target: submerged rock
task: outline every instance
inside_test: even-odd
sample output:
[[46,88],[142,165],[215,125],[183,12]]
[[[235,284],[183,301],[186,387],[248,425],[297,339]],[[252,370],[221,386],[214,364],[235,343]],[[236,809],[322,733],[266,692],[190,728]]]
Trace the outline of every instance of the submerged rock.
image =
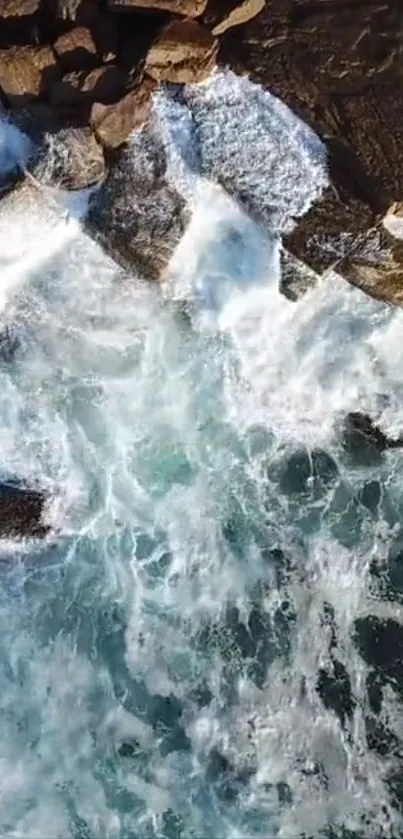
[[37,489],[27,487],[16,482],[5,481],[0,483],[0,538],[43,538],[48,534],[50,527],[44,522],[44,509],[46,501],[46,497],[43,492]]
[[320,696],[325,707],[332,710],[338,717],[343,727],[345,726],[347,720],[352,718],[355,705],[355,701],[352,695],[351,682],[350,677],[344,665],[339,661],[332,657],[329,663],[329,667],[320,669],[318,675],[316,686],[317,691]]
[[403,436],[393,440],[387,436],[372,420],[369,415],[359,412],[350,412],[347,416],[345,422],[343,441],[345,447],[356,460],[364,464],[388,449],[403,447]]
[[134,134],[129,145],[120,152],[111,168],[104,184],[95,197],[86,222],[87,232],[98,240],[111,257],[126,270],[148,279],[161,279],[171,256],[183,233],[187,222],[187,212],[184,200],[167,179],[165,151],[160,140],[152,128],[145,128],[140,132]]
[[368,665],[372,667],[384,681],[389,681],[399,694],[403,698],[403,625],[392,619],[384,620],[376,615],[369,615],[355,620],[355,640],[360,653]]

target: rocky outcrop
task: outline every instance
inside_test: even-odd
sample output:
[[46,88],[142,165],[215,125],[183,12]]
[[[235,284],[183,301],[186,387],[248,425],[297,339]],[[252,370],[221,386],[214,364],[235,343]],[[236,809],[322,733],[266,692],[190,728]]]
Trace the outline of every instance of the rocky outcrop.
[[27,16],[33,14],[39,10],[41,0],[4,0],[0,5],[0,18],[14,18]]
[[[403,67],[403,12],[400,4],[392,2],[382,4],[368,0],[358,3],[339,3],[335,0],[319,3],[309,0],[272,0],[255,19],[239,29],[225,33],[222,42],[221,59],[261,83],[278,96],[319,134],[328,148],[331,186],[285,240],[286,247],[297,257],[319,272],[326,270],[349,252],[356,238],[378,224],[392,202],[400,200],[403,180],[403,92],[399,81]],[[392,271],[397,276],[395,262]]]
[[95,196],[86,224],[86,229],[120,265],[130,272],[149,279],[161,279],[173,252],[184,232],[188,219],[184,200],[169,183],[166,173],[166,156],[161,142],[151,127],[134,135],[127,147],[119,153],[102,188]]
[[210,32],[195,21],[189,20],[172,22],[165,28],[158,39],[151,48],[147,56],[146,67],[148,74],[156,80],[174,83],[184,84],[197,82],[206,78],[211,72],[215,64],[218,47],[218,42]]
[[49,533],[49,528],[44,519],[44,513],[46,498],[41,490],[27,487],[16,482],[0,482],[0,538],[43,538]]

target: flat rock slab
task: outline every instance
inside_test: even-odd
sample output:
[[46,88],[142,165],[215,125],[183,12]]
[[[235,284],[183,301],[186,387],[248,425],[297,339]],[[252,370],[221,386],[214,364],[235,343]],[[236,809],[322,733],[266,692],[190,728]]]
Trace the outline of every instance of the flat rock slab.
[[145,128],[140,132],[133,134],[128,145],[119,154],[104,184],[96,196],[85,224],[86,231],[97,240],[109,255],[126,270],[148,279],[160,279],[187,225],[188,217],[185,201],[168,181],[166,173],[167,163],[162,144],[153,128]]

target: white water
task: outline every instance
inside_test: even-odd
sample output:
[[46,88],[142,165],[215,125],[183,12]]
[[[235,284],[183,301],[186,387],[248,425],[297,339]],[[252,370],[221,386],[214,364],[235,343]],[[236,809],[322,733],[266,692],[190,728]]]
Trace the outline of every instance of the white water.
[[[373,414],[391,432],[402,430],[403,313],[366,298],[333,275],[294,305],[278,293],[278,245],[216,188],[190,174],[183,152],[185,132],[170,148],[172,168],[194,201],[194,218],[172,264],[172,280],[162,296],[155,287],[122,275],[73,222],[42,217],[42,204],[23,212],[18,205],[0,214],[2,318],[21,332],[21,349],[13,365],[0,366],[1,454],[4,473],[42,481],[54,498],[50,511],[59,535],[44,546],[4,546],[3,588],[0,594],[0,834],[13,837],[184,837],[320,837],[328,825],[343,825],[366,837],[397,839],[401,826],[399,813],[391,807],[385,782],[391,763],[367,748],[364,729],[366,667],[352,643],[352,623],[358,616],[383,611],[403,621],[400,605],[374,600],[368,571],[372,556],[383,554],[400,527],[402,452],[389,452],[379,464],[362,467],[347,462],[340,441],[340,420],[348,410],[360,408]],[[249,126],[265,125],[264,167],[259,170],[257,199],[272,207],[282,197],[281,217],[288,208],[302,210],[325,182],[317,148],[309,151],[304,130],[267,96],[255,92]],[[229,138],[233,113],[246,126],[252,87],[226,76],[188,94],[205,134],[202,146],[220,170],[220,134],[209,144],[219,105]],[[315,689],[317,671],[329,658],[329,633],[322,625],[324,601],[333,606],[337,628],[337,658],[348,668],[357,705],[344,731],[332,710],[326,710]],[[302,446],[320,446],[336,459],[340,476],[321,496],[286,494],[282,477],[286,458]],[[236,605],[245,624],[256,604],[265,621],[277,615],[277,650],[263,678],[257,679],[230,628],[227,606]],[[377,515],[353,501],[355,492],[372,476],[380,481],[384,492]],[[241,144],[251,152],[247,168],[242,154],[232,165],[254,193],[258,152],[253,134]],[[207,768],[214,746],[231,762],[225,784]],[[187,296],[195,305],[193,326],[179,318],[170,297]],[[167,142],[172,142],[171,100],[162,98],[157,107]],[[392,692],[386,698],[390,728],[402,732],[401,710]],[[290,560],[290,573],[279,583],[272,548],[281,548]],[[138,742],[131,757],[118,755],[121,742]],[[279,145],[291,142],[294,153],[278,157]],[[188,125],[189,113],[183,104],[179,125]],[[290,605],[282,624],[279,609],[286,599]]]

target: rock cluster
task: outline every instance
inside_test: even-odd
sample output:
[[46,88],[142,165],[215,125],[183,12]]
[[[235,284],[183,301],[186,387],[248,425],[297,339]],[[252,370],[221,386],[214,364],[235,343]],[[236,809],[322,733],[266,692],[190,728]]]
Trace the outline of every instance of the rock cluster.
[[265,0],[225,0],[224,4],[209,0],[0,0],[0,103],[14,115],[24,111],[34,115],[38,105],[51,107],[54,120],[62,125],[90,128],[101,147],[108,152],[124,144],[131,132],[147,121],[152,93],[157,82],[184,83],[201,81],[208,76],[216,63],[219,46],[218,36],[229,28],[243,23],[262,9]]

